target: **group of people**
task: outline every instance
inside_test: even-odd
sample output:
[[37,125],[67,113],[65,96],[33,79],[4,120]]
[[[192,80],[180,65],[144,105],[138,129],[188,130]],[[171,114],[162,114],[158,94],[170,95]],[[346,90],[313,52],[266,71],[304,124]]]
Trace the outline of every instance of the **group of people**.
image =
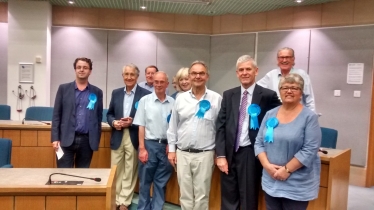
[[[180,69],[172,80],[177,92],[168,97],[169,77],[155,66],[149,66],[145,69],[146,81],[138,84],[139,68],[133,64],[126,65],[121,72],[126,86],[113,90],[107,116],[108,123],[112,128],[111,145],[111,165],[117,165],[116,180],[116,199],[117,209],[124,210],[129,209],[138,177],[139,177],[139,195],[138,210],[161,210],[164,206],[166,185],[174,170],[176,171],[180,192],[180,207],[185,210],[196,210],[209,209],[209,197],[213,172],[216,164],[221,172],[221,210],[257,209],[261,182],[264,191],[267,209],[306,209],[309,201],[317,198],[319,186],[320,162],[318,154],[321,138],[321,133],[315,109],[314,95],[309,76],[304,70],[294,69],[295,54],[292,48],[281,48],[277,54],[278,68],[271,71],[256,83],[258,68],[255,60],[248,55],[240,56],[236,63],[236,74],[240,82],[240,86],[224,91],[223,96],[205,87],[210,75],[209,67],[202,61],[195,61],[187,68]],[[102,90],[87,82],[92,70],[92,61],[86,58],[77,58],[74,64],[77,79],[71,83],[60,85],[56,97],[52,126],[52,144],[54,149],[61,147],[65,154],[57,163],[57,167],[89,167],[93,151],[97,150],[100,138],[102,113]],[[152,200],[150,194],[151,184],[153,184]]]

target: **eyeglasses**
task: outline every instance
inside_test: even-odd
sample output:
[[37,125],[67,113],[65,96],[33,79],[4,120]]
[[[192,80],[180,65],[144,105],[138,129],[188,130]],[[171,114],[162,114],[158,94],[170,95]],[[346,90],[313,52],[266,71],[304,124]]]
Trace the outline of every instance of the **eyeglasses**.
[[205,72],[190,72],[192,73],[188,73],[193,77],[196,77],[198,75],[201,77],[205,76],[207,73]]
[[302,90],[298,87],[280,87],[280,90],[284,92],[289,92],[287,91],[295,92],[299,90]]
[[76,68],[77,70],[84,69],[82,70],[87,70],[90,68],[87,66],[77,66]]
[[287,59],[285,60],[290,60],[295,57],[291,56],[278,56],[278,59],[281,60]]

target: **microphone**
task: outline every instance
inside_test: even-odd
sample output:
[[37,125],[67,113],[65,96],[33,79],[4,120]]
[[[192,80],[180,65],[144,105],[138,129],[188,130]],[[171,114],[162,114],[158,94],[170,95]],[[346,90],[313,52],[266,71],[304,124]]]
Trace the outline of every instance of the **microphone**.
[[51,125],[51,123],[47,122],[40,121],[35,119],[29,118],[25,119],[27,118],[23,118],[22,123],[23,124],[25,124],[25,120],[37,121],[38,122],[42,123],[46,125]]
[[79,176],[73,175],[62,173],[54,173],[50,174],[48,181],[49,184],[51,185],[52,180],[51,179],[52,175],[57,175],[55,174],[69,176],[74,177],[86,179],[93,180],[97,182],[101,182],[101,178],[92,178]]
[[324,154],[328,154],[328,151],[324,150],[323,151],[320,147],[319,150],[319,152],[322,152]]

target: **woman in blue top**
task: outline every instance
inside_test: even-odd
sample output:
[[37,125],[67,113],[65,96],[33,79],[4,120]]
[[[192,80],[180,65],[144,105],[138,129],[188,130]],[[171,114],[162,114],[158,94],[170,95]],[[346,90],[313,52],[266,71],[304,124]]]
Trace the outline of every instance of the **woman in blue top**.
[[263,167],[262,184],[262,188],[265,193],[265,198],[267,210],[284,210],[288,209],[297,210],[306,210],[309,201],[317,198],[319,189],[320,177],[320,159],[318,152],[321,140],[321,132],[318,120],[318,116],[308,108],[304,107],[300,102],[303,92],[304,82],[301,76],[297,74],[290,74],[281,78],[279,84],[280,95],[283,104],[267,112],[262,122],[255,144],[255,154],[259,159]]

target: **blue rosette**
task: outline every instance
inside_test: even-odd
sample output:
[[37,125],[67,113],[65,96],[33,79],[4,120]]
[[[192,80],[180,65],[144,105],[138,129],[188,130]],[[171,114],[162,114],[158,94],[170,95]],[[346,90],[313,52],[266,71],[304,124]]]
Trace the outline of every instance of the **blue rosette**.
[[259,128],[258,117],[258,116],[261,112],[261,108],[256,104],[251,104],[248,108],[248,110],[247,110],[250,117],[250,129],[251,129],[255,130]]
[[201,119],[202,118],[203,118],[206,112],[207,111],[209,110],[211,106],[209,101],[207,100],[202,100],[201,102],[200,100],[199,109],[195,116],[196,116]]
[[136,110],[138,109],[139,101],[137,101],[134,106]]
[[171,112],[167,117],[167,123],[171,122],[170,121],[171,115]]
[[279,123],[278,119],[274,117],[270,118],[269,118],[266,123],[267,129],[264,140],[264,142],[273,143],[274,129]]
[[93,93],[90,93],[88,97],[89,103],[86,108],[90,110],[93,110],[94,108],[94,106],[97,100],[97,96]]

